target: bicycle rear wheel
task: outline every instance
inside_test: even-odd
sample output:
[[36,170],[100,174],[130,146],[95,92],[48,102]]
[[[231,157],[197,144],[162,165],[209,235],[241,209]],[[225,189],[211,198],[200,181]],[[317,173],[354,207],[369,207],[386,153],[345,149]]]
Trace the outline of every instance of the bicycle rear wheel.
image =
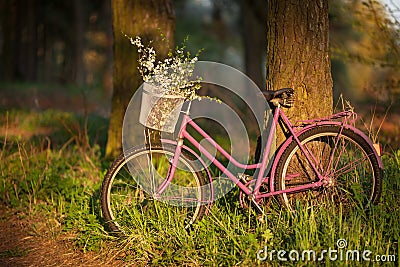
[[[381,193],[382,175],[382,170],[379,166],[378,160],[371,147],[364,139],[353,131],[332,125],[314,128],[300,135],[299,139],[302,145],[310,152],[311,158],[318,171],[327,178],[325,185],[312,190],[308,190],[291,194],[287,193],[278,195],[279,202],[289,209],[294,210],[298,204],[313,205],[319,205],[328,201],[334,202],[335,206],[341,205],[344,211],[356,206],[365,208],[370,203],[374,204],[378,201]],[[295,141],[293,141],[286,149],[283,154],[278,163],[275,179],[275,188],[278,190],[283,190],[316,182],[318,178],[316,174]]]
[[175,153],[175,146],[157,144],[150,147],[143,146],[133,149],[118,158],[109,169],[103,181],[101,191],[101,206],[103,215],[108,226],[113,233],[128,234],[132,231],[146,227],[175,226],[187,228],[197,220],[201,219],[205,212],[207,203],[203,187],[206,183],[202,170],[202,166],[198,166],[191,156],[183,151],[179,159],[175,174],[171,183],[159,197],[155,197],[155,193],[167,175],[173,157]]

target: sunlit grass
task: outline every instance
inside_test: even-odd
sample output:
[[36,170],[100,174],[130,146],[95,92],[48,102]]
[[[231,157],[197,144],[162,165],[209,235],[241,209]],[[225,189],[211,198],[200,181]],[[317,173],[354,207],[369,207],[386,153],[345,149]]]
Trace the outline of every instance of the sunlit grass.
[[[385,255],[394,254],[398,258],[400,230],[400,151],[395,151],[383,156],[385,167],[381,202],[367,211],[356,209],[344,214],[339,206],[329,203],[325,205],[308,207],[300,204],[294,213],[281,209],[274,201],[268,208],[264,217],[256,213],[254,209],[244,210],[239,206],[239,192],[235,189],[214,204],[206,217],[188,230],[174,223],[173,210],[155,218],[151,222],[132,219],[130,232],[124,237],[113,237],[106,230],[99,208],[99,190],[101,181],[109,164],[103,162],[99,147],[91,145],[87,150],[78,149],[79,143],[71,142],[48,147],[44,137],[35,140],[9,139],[4,146],[4,136],[0,138],[2,151],[0,165],[0,200],[3,205],[15,210],[22,210],[29,214],[55,217],[64,231],[74,233],[73,243],[77,249],[84,251],[94,250],[111,256],[137,266],[151,265],[156,266],[162,265],[177,266],[187,265],[226,266],[238,265],[243,266],[265,265],[272,266],[307,266],[316,264],[308,261],[278,261],[275,251],[273,260],[260,261],[257,257],[258,251],[266,248],[270,251],[311,250],[319,251],[330,249],[337,249],[337,241],[344,238],[347,243],[346,249],[357,250],[369,250],[375,255]],[[328,266],[372,266],[371,262],[330,261],[326,258],[321,264]],[[397,266],[398,262],[387,263],[387,266]],[[64,129],[67,138],[70,133]]]

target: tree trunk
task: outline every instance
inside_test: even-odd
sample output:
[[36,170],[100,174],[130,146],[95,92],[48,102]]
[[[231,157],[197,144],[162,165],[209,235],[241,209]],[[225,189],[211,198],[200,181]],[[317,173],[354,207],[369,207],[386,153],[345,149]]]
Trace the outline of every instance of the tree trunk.
[[105,28],[106,40],[107,40],[105,49],[106,59],[107,60],[103,71],[104,71],[102,83],[104,90],[105,95],[109,96],[112,92],[112,88],[113,60],[113,32],[112,25],[111,20],[112,22],[112,18],[111,1],[104,1],[103,3],[102,12],[104,19],[106,27]]
[[17,41],[17,37],[16,28],[18,16],[17,15],[18,9],[17,0],[6,0],[0,2],[0,16],[2,36],[3,40],[2,48],[0,60],[1,61],[0,68],[0,78],[6,81],[11,81],[15,79],[17,66],[17,51],[16,47]]
[[[277,90],[284,87],[291,87],[295,89],[296,95],[295,107],[285,112],[293,122],[304,119],[321,117],[331,114],[333,105],[332,94],[332,83],[329,53],[329,45],[328,0],[315,1],[291,0],[284,1],[278,0],[268,0],[267,28],[267,90]],[[278,134],[278,144],[282,141],[283,136]]]
[[24,81],[36,81],[37,59],[37,33],[36,10],[37,6],[36,5],[35,0],[26,1],[21,0],[17,1],[18,15],[18,27],[17,31],[18,35],[18,40],[16,44],[13,44],[18,46],[18,67],[17,72],[20,79]]
[[169,50],[166,44],[162,39],[161,33],[164,34],[171,47],[173,47],[174,33],[174,14],[172,0],[112,0],[113,29],[114,37],[114,66],[113,87],[112,106],[106,151],[106,158],[116,157],[121,152],[122,142],[122,126],[125,111],[134,92],[143,82],[138,72],[138,68],[136,48],[130,44],[129,40],[124,36],[125,34],[132,37],[141,36],[145,43],[153,39],[152,44],[160,57],[166,56]]
[[85,8],[84,3],[80,0],[73,0],[74,20],[74,33],[72,38],[73,40],[73,53],[74,61],[72,64],[73,68],[72,70],[72,74],[75,84],[79,86],[84,86],[86,83],[86,77],[84,61],[85,40],[86,16]]
[[265,27],[267,14],[266,9],[266,4],[265,0],[241,0],[242,28],[242,37],[244,48],[244,54],[246,75],[250,77],[257,85],[261,89],[265,88],[265,75],[263,68],[266,45],[266,31]]

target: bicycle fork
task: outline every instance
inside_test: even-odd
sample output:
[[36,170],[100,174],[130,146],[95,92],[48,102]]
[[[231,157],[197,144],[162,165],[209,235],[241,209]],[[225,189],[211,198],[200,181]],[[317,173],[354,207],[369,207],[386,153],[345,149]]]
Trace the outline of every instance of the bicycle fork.
[[158,198],[164,192],[171,182],[174,176],[176,169],[178,165],[179,158],[180,158],[184,141],[184,131],[186,130],[186,126],[188,122],[190,109],[191,105],[190,101],[187,107],[185,112],[183,112],[184,114],[182,122],[180,128],[178,137],[176,150],[172,159],[172,163],[170,160],[169,167],[167,172],[167,176],[158,189],[154,195],[155,198]]
[[155,193],[154,196],[156,198],[160,197],[160,195],[164,192],[171,182],[173,178],[178,164],[179,158],[181,154],[183,143],[183,138],[180,137],[178,140],[178,144],[177,145],[176,150],[172,159],[173,160],[169,162],[168,172],[167,170],[167,176],[161,184]]

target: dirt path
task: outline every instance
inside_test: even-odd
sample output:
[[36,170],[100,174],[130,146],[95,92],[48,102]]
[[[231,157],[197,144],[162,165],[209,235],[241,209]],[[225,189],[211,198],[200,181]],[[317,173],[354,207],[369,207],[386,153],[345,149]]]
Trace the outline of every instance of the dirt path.
[[20,212],[17,214],[9,210],[5,211],[2,207],[0,210],[0,267],[7,266],[13,267],[18,266],[123,266],[123,262],[116,260],[110,260],[110,258],[100,254],[92,253],[84,253],[80,251],[74,251],[70,237],[60,231],[59,226],[56,221],[52,219],[27,216]]

